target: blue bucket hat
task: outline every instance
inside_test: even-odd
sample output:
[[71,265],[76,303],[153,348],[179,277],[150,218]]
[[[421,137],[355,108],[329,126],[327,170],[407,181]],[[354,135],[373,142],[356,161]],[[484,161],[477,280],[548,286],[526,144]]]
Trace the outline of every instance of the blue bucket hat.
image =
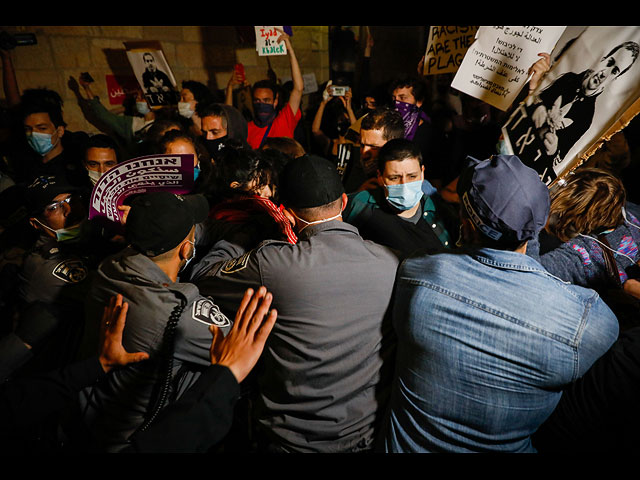
[[530,167],[525,166],[516,155],[495,155],[486,160],[480,161],[468,156],[469,164],[461,174],[457,186],[457,191],[464,209],[475,226],[488,237],[500,243],[509,243],[522,242],[535,238],[546,224],[550,206],[550,198],[547,186],[541,181],[538,173]]

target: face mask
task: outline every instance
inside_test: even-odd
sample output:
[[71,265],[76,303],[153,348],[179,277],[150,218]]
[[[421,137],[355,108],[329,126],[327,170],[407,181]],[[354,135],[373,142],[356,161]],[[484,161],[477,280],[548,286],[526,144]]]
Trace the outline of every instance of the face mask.
[[395,185],[385,185],[388,192],[386,199],[388,203],[397,209],[403,211],[411,209],[413,207],[419,202],[423,195],[422,188],[422,180]]
[[180,115],[188,119],[192,117],[195,111],[191,108],[191,104],[188,102],[178,102],[178,111]]
[[43,156],[50,152],[57,144],[58,142],[57,140],[55,145],[52,142],[52,135],[44,133],[36,132],[32,132],[28,137],[28,142],[31,147],[39,154]]
[[150,112],[150,108],[146,102],[136,102],[136,108],[137,110],[141,115],[145,115]]
[[58,242],[66,242],[75,239],[79,237],[82,229],[82,222],[76,225],[71,227],[55,230],[39,221],[37,218],[35,221],[45,228],[55,233]]
[[[336,219],[341,216],[342,212],[332,217],[315,221],[309,222],[298,217],[295,213],[291,212],[299,221],[305,224],[306,225],[302,228],[305,228],[310,225],[318,224],[327,222]],[[301,230],[303,229],[298,229]]]
[[194,181],[197,180],[197,179],[200,174],[201,170],[199,166],[195,166],[197,167],[194,167]]
[[221,149],[224,148],[225,143],[228,139],[227,135],[216,139],[208,140],[205,139],[205,146],[210,156],[214,158],[218,155]]
[[257,102],[253,104],[254,113],[255,115],[254,122],[257,126],[261,128],[267,126],[275,117],[275,107],[271,104]]
[[413,104],[399,101],[395,101],[395,110],[399,112],[402,116],[405,129],[404,138],[411,140],[413,140],[414,137],[419,124],[420,119],[426,119],[426,115],[420,108]]
[[87,170],[88,175],[90,180],[93,185],[97,185],[96,184],[102,175],[100,172],[91,170]]
[[191,241],[187,240],[193,247],[192,252],[192,254],[190,258],[186,260],[186,262],[182,268],[181,267],[180,271],[184,271],[192,260],[194,259],[196,254],[196,250],[195,243]]

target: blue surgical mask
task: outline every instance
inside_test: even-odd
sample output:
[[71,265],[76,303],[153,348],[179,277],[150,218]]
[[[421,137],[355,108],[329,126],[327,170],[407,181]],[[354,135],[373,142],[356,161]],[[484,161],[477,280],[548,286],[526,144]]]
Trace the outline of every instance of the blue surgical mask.
[[386,199],[388,203],[397,209],[403,211],[408,210],[415,206],[421,199],[423,195],[422,186],[423,181],[421,179],[417,181],[394,185],[385,185],[388,192]]
[[54,145],[52,142],[52,136],[51,134],[36,132],[31,132],[27,137],[28,142],[31,147],[39,154],[43,156],[50,152],[57,144],[59,140]]
[[136,102],[136,108],[138,112],[142,115],[145,115],[150,112],[150,108],[147,102]]
[[186,118],[188,119],[192,117],[195,111],[191,108],[191,104],[188,102],[178,102],[178,111],[181,116]]

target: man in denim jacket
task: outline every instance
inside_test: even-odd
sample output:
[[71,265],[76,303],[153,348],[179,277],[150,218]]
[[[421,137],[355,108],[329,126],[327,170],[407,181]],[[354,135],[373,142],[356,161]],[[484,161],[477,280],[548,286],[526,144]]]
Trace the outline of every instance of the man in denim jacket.
[[545,225],[549,209],[549,192],[534,170],[523,165],[516,156],[500,155],[471,165],[462,173],[458,186],[461,203],[463,248],[457,252],[412,257],[403,262],[397,275],[393,321],[398,338],[397,369],[392,393],[390,414],[382,440],[384,449],[391,452],[535,452],[530,437],[555,408],[561,396],[561,389],[582,376],[599,356],[607,351],[618,336],[618,320],[595,291],[566,283],[549,274],[537,261],[526,255],[527,244]]

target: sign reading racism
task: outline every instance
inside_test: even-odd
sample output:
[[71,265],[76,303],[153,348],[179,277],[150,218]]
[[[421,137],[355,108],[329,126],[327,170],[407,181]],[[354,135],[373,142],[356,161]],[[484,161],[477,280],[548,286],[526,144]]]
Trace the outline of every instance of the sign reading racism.
[[509,108],[522,88],[528,82],[528,69],[539,59],[538,54],[544,52],[550,52],[566,27],[510,26],[483,26],[478,29],[475,41],[469,48],[451,85],[455,89],[479,99],[503,111]]
[[461,64],[467,50],[474,40],[479,26],[430,26],[429,35],[427,47],[425,55],[423,75],[429,75],[456,72]]
[[159,42],[124,42],[126,49],[127,56],[132,67],[139,84],[142,88],[146,100],[151,108],[159,108],[164,106],[177,104],[179,96],[176,85],[176,81],[170,68],[166,60],[162,49]]
[[640,95],[640,62],[636,62],[640,44],[640,27],[589,27],[566,44],[538,87],[523,103],[519,105],[502,128],[508,150],[537,171],[547,186],[579,165],[594,152],[597,146],[624,127],[637,112]]
[[165,154],[134,158],[120,163],[102,175],[94,187],[91,195],[89,217],[119,223],[122,215],[118,207],[124,205],[124,201],[130,196],[153,191],[167,191],[177,194],[185,194],[192,191],[194,184],[194,160],[192,154]]

